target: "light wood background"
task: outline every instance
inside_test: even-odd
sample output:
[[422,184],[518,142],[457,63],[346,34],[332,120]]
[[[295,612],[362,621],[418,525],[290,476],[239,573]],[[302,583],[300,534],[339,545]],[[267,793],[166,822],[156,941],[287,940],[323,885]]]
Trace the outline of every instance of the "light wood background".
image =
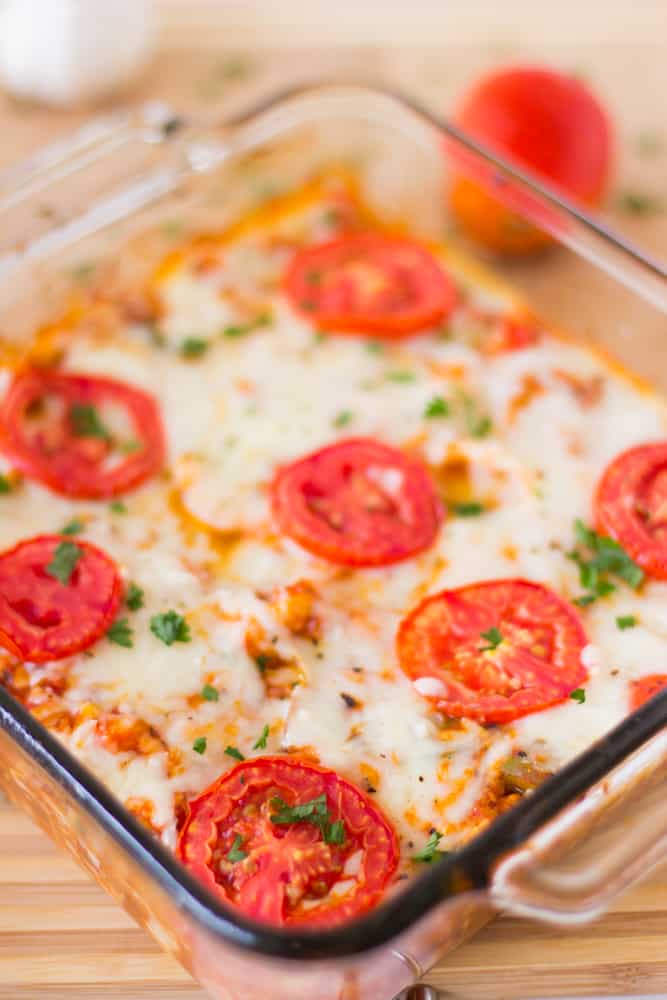
[[[218,3],[213,0],[162,0],[164,23],[160,53],[150,73],[130,97],[165,96],[180,109],[221,110],[250,91],[287,79],[326,74],[370,72],[400,83],[444,110],[451,106],[466,84],[482,69],[509,60],[544,60],[586,76],[614,111],[619,137],[618,177],[607,209],[616,225],[652,251],[667,257],[667,0],[562,0],[556,5],[539,0],[446,2],[373,0],[358,2],[326,0]],[[24,818],[9,806],[0,802],[0,1000],[168,1000],[205,1000],[189,976]],[[498,919],[427,977],[453,1000],[506,1000],[567,995],[667,993],[667,868],[628,894],[603,920],[570,934],[508,918]],[[4,165],[79,123],[81,113],[49,112],[0,97],[0,164]],[[618,207],[617,195],[626,190],[648,196],[654,208],[645,214],[629,214]]]

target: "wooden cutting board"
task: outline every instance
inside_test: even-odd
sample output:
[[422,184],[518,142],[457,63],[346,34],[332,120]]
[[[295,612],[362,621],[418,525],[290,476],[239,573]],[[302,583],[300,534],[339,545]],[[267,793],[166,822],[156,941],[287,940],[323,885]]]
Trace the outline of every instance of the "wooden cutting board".
[[[443,45],[436,45],[439,11],[447,9],[450,41],[453,4],[422,4],[421,37],[428,49],[353,46],[355,30],[339,31],[340,49],[316,49],[326,24],[326,37],[336,41],[327,3],[309,3],[309,21],[293,20],[290,37],[298,52],[268,52],[269,18],[279,18],[280,4],[263,5],[255,34],[246,5],[191,4],[197,15],[190,26],[175,0],[167,0],[173,18],[165,34],[167,47],[133,99],[164,96],[179,109],[216,113],[250,92],[294,76],[315,77],[333,71],[348,75],[373,73],[392,79],[445,110],[473,75],[492,64],[517,58],[543,59],[587,75],[618,113],[621,146],[617,191],[629,189],[667,202],[667,124],[664,120],[664,96],[667,92],[666,31],[646,30],[637,38],[636,5],[619,0],[610,6],[611,16],[627,16],[627,32],[616,28],[605,46],[590,32],[545,32],[535,20],[536,5],[528,0],[505,0],[502,17],[518,31],[514,43],[506,28],[485,35],[478,25],[470,45],[449,44],[443,26]],[[152,1000],[206,1000],[183,969],[167,956],[69,860],[58,853],[30,822],[5,803],[0,803],[0,1000]],[[534,997],[667,992],[667,868],[627,895],[603,920],[570,934],[505,917],[497,920],[430,974],[427,980],[442,989],[450,1000],[517,1000]],[[0,98],[0,167],[77,125],[81,114],[48,112]],[[667,256],[667,213],[653,212],[640,216],[616,214],[615,222],[645,247]],[[391,8],[394,37],[417,39],[413,4],[403,4],[406,33],[402,33],[397,5]],[[255,50],[234,55],[230,22],[241,16],[244,47],[258,40]],[[642,153],[642,137],[657,139],[658,151]],[[552,281],[555,296],[563,297],[559,281]],[[363,38],[373,37],[366,18]],[[531,18],[521,19],[522,3]],[[371,3],[357,6],[369,13]]]

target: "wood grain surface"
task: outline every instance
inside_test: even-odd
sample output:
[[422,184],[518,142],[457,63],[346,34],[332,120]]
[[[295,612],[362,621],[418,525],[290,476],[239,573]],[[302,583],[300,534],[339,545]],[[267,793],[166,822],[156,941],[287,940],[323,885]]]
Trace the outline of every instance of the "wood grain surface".
[[[163,0],[169,11],[164,46],[145,81],[129,98],[165,97],[180,109],[215,113],[286,78],[304,78],[334,71],[340,75],[370,72],[394,80],[445,110],[473,76],[487,66],[514,59],[544,59],[587,76],[616,113],[619,139],[618,177],[607,208],[614,223],[651,251],[667,257],[667,4],[662,0],[633,5],[620,1],[605,6],[605,18],[626,18],[624,30],[614,21],[601,44],[587,15],[582,30],[566,32],[561,15],[556,32],[542,31],[534,10],[544,5],[511,0],[503,25],[491,16],[486,30],[470,15],[475,0],[461,8],[461,24],[470,34],[452,33],[451,3],[446,24],[431,3],[416,27],[410,4],[390,4],[390,30],[383,20],[382,45],[369,45],[372,1],[355,29],[340,22],[327,36],[340,43],[338,49],[313,49],[313,39],[321,38],[330,4],[314,3],[301,24],[294,3],[286,5],[291,32],[286,38],[285,19],[261,5],[192,3],[189,20],[176,0]],[[204,992],[68,859],[58,853],[32,824],[4,802],[0,802],[0,1000],[157,1000],[204,1000]],[[499,918],[427,977],[453,1000],[498,1000],[571,995],[667,993],[667,868],[625,896],[609,914],[594,925],[568,933],[509,918]],[[79,123],[82,112],[50,112],[21,104],[0,97],[0,163],[4,166]],[[623,212],[618,195],[629,190],[649,196],[654,210],[641,214]],[[271,16],[275,19],[275,36],[294,45],[296,52],[270,50]],[[564,3],[559,13],[589,12],[598,5]],[[389,44],[392,37],[422,42],[429,47],[398,48]],[[562,297],[562,289],[551,281],[554,297]],[[528,21],[520,19],[521,8],[531,11]],[[437,43],[438,24],[442,24],[442,44]]]

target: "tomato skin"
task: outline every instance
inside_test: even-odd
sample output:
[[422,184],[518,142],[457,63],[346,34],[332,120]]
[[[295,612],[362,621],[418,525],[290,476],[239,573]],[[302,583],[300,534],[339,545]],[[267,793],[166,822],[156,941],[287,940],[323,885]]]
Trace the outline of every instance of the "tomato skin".
[[[461,128],[517,165],[528,168],[563,193],[584,204],[595,205],[601,198],[609,178],[613,152],[613,137],[609,117],[593,93],[578,79],[543,67],[519,66],[501,69],[482,78],[465,97],[455,118]],[[504,205],[472,179],[458,175],[451,186],[450,201],[453,212],[469,235],[494,251],[519,254],[530,253],[550,242],[550,237]],[[492,169],[471,160],[470,167],[476,176],[491,177]],[[518,209],[522,199],[519,187],[512,200]]]
[[[370,438],[349,438],[335,443],[279,469],[272,484],[272,505],[274,516],[281,530],[309,551],[331,562],[358,567],[386,565],[406,559],[425,549],[433,542],[444,516],[444,511],[426,469],[416,460],[389,446]],[[401,483],[395,494],[391,496],[377,480],[382,473],[401,477]]]
[[[435,700],[440,711],[451,717],[470,718],[482,723],[507,723],[560,702],[587,680],[587,672],[581,662],[581,653],[588,640],[575,609],[543,585],[523,580],[491,580],[440,592],[425,599],[402,620],[397,636],[397,654],[402,669],[414,682],[426,681],[424,696]],[[497,629],[503,639],[496,648],[488,649],[489,641],[483,634]]]
[[613,538],[648,575],[660,579],[667,579],[667,441],[633,447],[617,456],[605,470],[598,484],[594,498],[594,513],[598,531]]
[[[188,815],[179,837],[176,853],[189,869],[211,891],[255,920],[279,926],[304,926],[321,929],[339,925],[365,913],[378,903],[397,869],[399,854],[395,832],[373,801],[350,782],[330,770],[294,757],[266,756],[239,763],[188,804]],[[346,840],[340,845],[325,844],[320,829],[306,821],[277,826],[269,819],[275,808],[270,801],[279,796],[290,806],[307,802],[324,793],[331,820],[344,822]],[[324,897],[339,882],[351,879],[344,871],[346,859],[358,852],[362,854],[355,885],[330,902]],[[226,856],[238,836],[247,859],[231,864]],[[218,866],[218,879],[213,871],[213,864]]]
[[295,255],[285,277],[284,288],[293,308],[321,330],[354,335],[372,335],[386,339],[399,339],[419,333],[443,322],[455,306],[458,298],[456,288],[433,255],[424,247],[409,239],[375,233],[363,233],[344,236],[328,242],[304,248]]
[[630,708],[633,712],[637,710],[653,697],[661,691],[667,688],[667,674],[652,674],[633,681],[630,685]]
[[115,619],[121,601],[122,583],[115,565],[108,555],[96,546],[77,539],[76,545],[83,553],[67,585],[48,575],[45,570],[60,543],[73,542],[71,538],[43,535],[20,542],[11,549],[0,554],[0,644],[19,659],[39,663],[61,659],[86,649],[105,633]]
[[[0,405],[0,449],[20,471],[61,495],[81,499],[107,499],[134,488],[162,469],[166,456],[166,443],[158,406],[152,397],[140,389],[110,378],[34,369],[16,375]],[[113,468],[103,467],[108,455],[108,445],[99,438],[77,437],[69,426],[67,414],[74,405],[96,407],[101,404],[111,404],[126,411],[132,425],[134,438],[140,446],[135,453],[122,458]],[[26,431],[27,415],[32,407],[53,396],[62,404],[63,413],[51,421],[47,432],[31,438]]]

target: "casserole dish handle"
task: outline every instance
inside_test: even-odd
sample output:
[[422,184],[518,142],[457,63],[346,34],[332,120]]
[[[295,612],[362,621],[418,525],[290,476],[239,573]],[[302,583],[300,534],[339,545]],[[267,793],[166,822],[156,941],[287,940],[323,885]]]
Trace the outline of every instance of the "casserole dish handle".
[[579,924],[601,915],[620,894],[643,877],[659,862],[667,860],[667,729],[659,734],[583,797],[540,828],[535,835],[499,860],[492,873],[490,893],[494,906],[517,915],[559,924]]

